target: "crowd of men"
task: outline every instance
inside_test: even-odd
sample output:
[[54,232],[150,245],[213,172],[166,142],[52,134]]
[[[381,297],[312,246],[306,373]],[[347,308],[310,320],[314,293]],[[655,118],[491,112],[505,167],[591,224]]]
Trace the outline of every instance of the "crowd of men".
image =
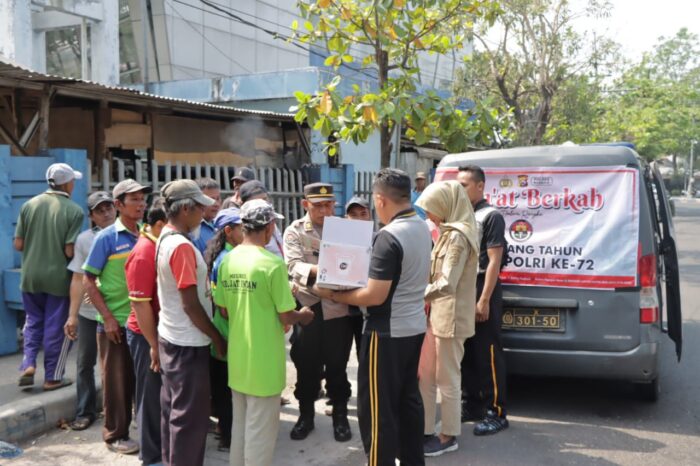
[[[222,203],[220,186],[212,179],[178,180],[167,183],[146,207],[152,189],[131,179],[119,182],[110,193],[97,191],[86,199],[91,227],[81,233],[83,210],[70,199],[75,183],[83,175],[65,164],[53,164],[45,174],[50,189],[27,202],[20,211],[14,242],[23,257],[21,286],[26,315],[24,352],[19,386],[34,385],[38,350],[44,349],[44,390],[54,390],[73,383],[64,377],[66,357],[73,341],[77,341],[77,407],[72,429],[85,430],[104,412],[103,439],[108,449],[125,455],[138,453],[143,465],[202,465],[211,416],[218,420],[219,450],[229,450],[232,465],[270,465],[273,458],[286,379],[285,335],[290,335],[290,356],[298,374],[294,393],[300,413],[289,437],[302,441],[314,430],[315,402],[327,394],[335,441],[347,442],[353,435],[348,419],[348,402],[353,394],[346,369],[354,340],[359,363],[357,400],[360,432],[369,465],[424,465],[424,458],[456,450],[461,422],[476,421],[474,435],[495,434],[508,426],[505,409],[505,370],[500,336],[501,292],[498,274],[505,259],[504,221],[500,214],[483,199],[484,172],[475,166],[462,167],[456,182],[433,189],[422,172],[413,191],[410,176],[397,169],[380,169],[373,183],[372,203],[380,229],[375,232],[368,285],[358,290],[334,291],[315,285],[324,219],[335,214],[337,201],[331,184],[315,183],[304,186],[304,215],[281,233],[267,190],[250,168],[240,169],[233,178],[234,194]],[[372,221],[369,200],[354,196],[344,208],[349,219]],[[443,309],[436,300],[450,295],[449,312],[458,329],[445,333],[432,317]],[[436,388],[443,393],[443,431],[435,435],[434,401]],[[103,405],[98,409],[93,370],[99,356],[102,377]],[[130,427],[135,410],[138,438],[130,438]],[[441,235],[464,246],[447,246]],[[459,330],[461,316],[466,317],[467,330]]]

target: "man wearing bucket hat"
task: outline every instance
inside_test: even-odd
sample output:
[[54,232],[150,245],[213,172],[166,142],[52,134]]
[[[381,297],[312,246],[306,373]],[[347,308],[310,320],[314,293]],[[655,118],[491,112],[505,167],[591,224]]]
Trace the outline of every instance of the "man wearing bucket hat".
[[126,260],[139,239],[139,226],[146,208],[145,196],[152,190],[132,179],[124,179],[113,188],[112,196],[119,215],[115,223],[99,232],[94,241],[88,257],[83,266],[85,290],[98,312],[97,340],[102,370],[104,419],[103,438],[109,450],[123,454],[132,454],[139,451],[139,445],[128,436],[132,415],[131,407],[134,395],[134,368],[126,337],[126,323],[131,310],[125,270]]
[[44,390],[53,390],[71,383],[63,378],[66,359],[71,343],[62,330],[69,313],[70,271],[66,268],[74,253],[74,245],[80,231],[84,216],[81,208],[70,199],[76,179],[82,179],[82,174],[63,162],[50,165],[45,176],[50,189],[26,202],[21,208],[15,231],[14,246],[22,255],[21,282],[20,286],[26,318],[24,329],[24,355],[20,370],[22,374],[19,380],[19,386],[33,385],[38,352],[43,345],[44,351]]
[[165,184],[160,192],[165,201],[168,224],[163,228],[156,247],[156,264],[158,296],[161,307],[158,326],[158,345],[162,377],[161,404],[162,462],[170,466],[180,465],[195,466],[203,464],[210,409],[209,346],[212,342],[217,355],[222,358],[226,351],[226,342],[212,322],[211,307],[208,296],[207,267],[201,253],[191,242],[190,235],[201,223],[205,208],[214,204],[214,200],[203,194],[195,180],[181,179]]

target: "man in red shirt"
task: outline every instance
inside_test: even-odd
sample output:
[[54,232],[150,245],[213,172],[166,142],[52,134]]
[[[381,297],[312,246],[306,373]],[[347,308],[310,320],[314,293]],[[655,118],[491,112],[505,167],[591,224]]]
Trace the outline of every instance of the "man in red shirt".
[[125,268],[131,311],[127,321],[126,337],[134,365],[136,380],[136,411],[140,449],[140,461],[145,465],[161,463],[160,399],[161,381],[158,353],[157,326],[159,307],[157,291],[155,259],[156,253],[156,243],[161,231],[167,220],[162,199],[156,199],[152,204],[147,214],[147,224],[143,226],[138,240],[126,261]]

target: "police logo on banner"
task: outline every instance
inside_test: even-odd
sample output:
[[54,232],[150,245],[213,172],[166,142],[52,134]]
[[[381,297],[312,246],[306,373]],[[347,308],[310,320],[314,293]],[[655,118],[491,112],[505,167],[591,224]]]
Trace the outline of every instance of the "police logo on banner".
[[523,219],[519,219],[512,223],[509,230],[510,236],[514,241],[521,242],[527,241],[531,237],[533,233],[533,228],[531,224],[527,221]]

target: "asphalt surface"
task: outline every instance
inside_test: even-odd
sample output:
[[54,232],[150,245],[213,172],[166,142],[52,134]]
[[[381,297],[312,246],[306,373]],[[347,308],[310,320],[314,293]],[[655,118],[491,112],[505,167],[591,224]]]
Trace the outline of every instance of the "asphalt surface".
[[[700,229],[700,202],[677,202],[676,230],[681,271],[681,285],[684,319],[684,341],[683,360],[678,364],[671,341],[664,338],[660,358],[662,393],[657,403],[641,402],[627,384],[588,380],[527,378],[514,378],[509,381],[511,427],[498,435],[486,438],[476,438],[471,433],[472,424],[465,424],[457,452],[426,460],[427,465],[495,465],[700,465],[700,407],[698,401],[700,378],[697,362],[700,351],[700,244],[697,233]],[[317,402],[317,430],[305,442],[290,442],[287,435],[296,415],[293,406],[284,409],[275,465],[362,465],[366,462],[359,447],[357,425],[353,422],[355,437],[348,445],[333,442],[328,418],[323,415],[323,402]],[[55,430],[25,445],[26,452],[22,457],[0,464],[17,465],[139,464],[135,457],[121,457],[108,452],[100,442],[98,425],[83,433]],[[210,439],[206,464],[226,464],[226,455],[216,452],[214,441]],[[356,368],[353,357],[352,371],[353,379]],[[353,407],[350,417],[355,418]]]

